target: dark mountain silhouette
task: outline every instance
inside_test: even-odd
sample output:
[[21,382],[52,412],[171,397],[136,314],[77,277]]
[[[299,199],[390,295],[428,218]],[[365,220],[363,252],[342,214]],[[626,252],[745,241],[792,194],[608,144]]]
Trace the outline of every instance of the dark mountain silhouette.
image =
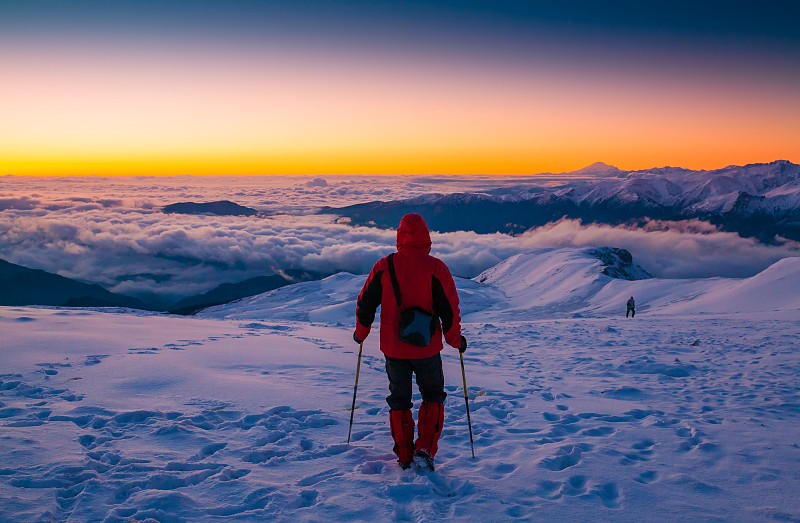
[[190,214],[208,214],[222,216],[253,216],[258,214],[257,210],[252,208],[246,207],[227,200],[222,201],[206,202],[199,203],[195,202],[179,202],[165,206],[162,210],[165,213]]
[[294,270],[288,270],[281,274],[265,276],[260,276],[234,283],[225,283],[205,293],[180,300],[169,307],[169,313],[187,315],[193,314],[202,309],[213,306],[223,304],[243,298],[259,294],[294,283],[321,279],[327,275],[313,272]]
[[111,292],[96,284],[89,284],[37,269],[30,268],[0,260],[0,305],[42,305],[76,307],[124,307],[148,310],[156,309],[135,298]]
[[176,314],[189,315],[207,307],[226,303],[298,282],[321,279],[328,275],[310,271],[288,270],[281,274],[254,277],[240,282],[222,284],[202,294],[188,297],[168,306],[111,292],[97,284],[85,283],[41,270],[30,268],[0,260],[0,305],[7,306],[40,305],[71,307],[123,307],[154,311],[166,311]]

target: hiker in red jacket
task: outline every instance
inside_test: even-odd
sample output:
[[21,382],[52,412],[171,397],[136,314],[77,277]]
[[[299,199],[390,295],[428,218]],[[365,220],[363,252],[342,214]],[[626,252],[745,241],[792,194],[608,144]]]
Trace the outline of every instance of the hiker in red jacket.
[[[390,424],[395,453],[402,468],[408,468],[413,460],[419,466],[432,469],[444,420],[443,403],[446,397],[440,352],[443,348],[442,335],[447,343],[463,353],[467,347],[466,339],[461,335],[459,301],[455,284],[447,266],[437,258],[430,256],[431,242],[429,231],[424,219],[419,214],[408,214],[401,219],[397,234],[397,252],[379,260],[372,269],[358,297],[354,340],[360,344],[369,335],[377,307],[381,305],[380,349],[385,354],[390,393],[386,400],[390,408]],[[414,442],[414,420],[412,416],[412,372],[415,376],[423,401],[418,414],[418,439]]]

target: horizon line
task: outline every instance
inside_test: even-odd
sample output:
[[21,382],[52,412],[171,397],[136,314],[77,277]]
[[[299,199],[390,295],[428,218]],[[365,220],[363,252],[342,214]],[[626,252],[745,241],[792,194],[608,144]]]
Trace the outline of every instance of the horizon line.
[[519,173],[515,172],[504,173],[472,172],[447,173],[443,172],[406,172],[402,173],[380,172],[354,172],[350,173],[336,172],[327,173],[319,172],[287,173],[190,173],[168,174],[130,174],[126,173],[106,174],[90,173],[82,174],[78,173],[66,174],[22,174],[10,173],[0,174],[0,178],[12,177],[25,178],[179,178],[194,177],[201,178],[224,177],[367,177],[375,176],[416,177],[426,176],[441,177],[510,177],[517,178],[539,176],[557,176],[571,174],[585,170],[598,165],[628,173],[643,172],[660,169],[677,168],[698,172],[719,170],[732,167],[743,167],[755,165],[765,165],[782,162],[799,165],[799,163],[783,158],[779,158],[771,161],[740,163],[731,163],[718,167],[698,169],[673,165],[654,166],[640,169],[626,169],[601,161],[597,161],[574,170],[556,172],[552,171],[530,172]]

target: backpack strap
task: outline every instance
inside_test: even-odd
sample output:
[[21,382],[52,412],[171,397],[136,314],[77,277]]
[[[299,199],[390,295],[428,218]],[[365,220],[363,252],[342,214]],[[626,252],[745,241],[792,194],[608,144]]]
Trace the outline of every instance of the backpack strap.
[[396,300],[397,306],[400,310],[402,301],[400,290],[396,275],[395,270],[393,259],[394,253],[393,253],[388,256],[388,261],[389,271]]

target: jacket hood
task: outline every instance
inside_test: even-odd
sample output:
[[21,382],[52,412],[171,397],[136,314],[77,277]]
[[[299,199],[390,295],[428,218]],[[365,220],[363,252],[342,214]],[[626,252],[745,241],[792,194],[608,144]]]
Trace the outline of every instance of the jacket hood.
[[424,250],[422,251],[429,253],[431,249],[431,240],[429,230],[423,218],[418,214],[407,214],[401,220],[397,232],[397,237],[396,244],[398,251],[407,248]]

